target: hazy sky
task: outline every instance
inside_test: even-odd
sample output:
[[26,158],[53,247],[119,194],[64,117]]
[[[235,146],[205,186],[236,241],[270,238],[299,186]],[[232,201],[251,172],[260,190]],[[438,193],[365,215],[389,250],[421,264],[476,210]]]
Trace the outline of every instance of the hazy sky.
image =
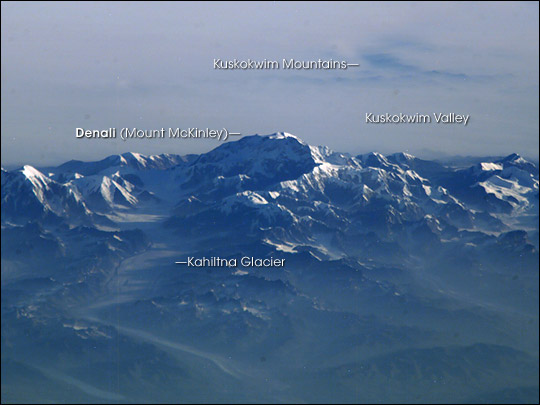
[[[132,151],[146,153],[201,153],[220,145],[216,140],[76,140],[74,128],[97,129],[126,126],[147,129],[175,127],[226,128],[248,134],[287,131],[310,143],[327,145],[333,149],[352,153],[405,151],[422,156],[429,150],[451,154],[477,155],[518,153],[537,158],[539,141],[539,42],[538,3],[382,3],[239,3],[33,3],[1,2],[2,166],[23,163],[39,165],[57,163],[70,159],[93,160],[117,153]],[[213,70],[213,59],[342,59],[362,66],[344,71],[225,71]],[[366,125],[365,113],[412,113],[454,112],[471,115],[469,125]]]

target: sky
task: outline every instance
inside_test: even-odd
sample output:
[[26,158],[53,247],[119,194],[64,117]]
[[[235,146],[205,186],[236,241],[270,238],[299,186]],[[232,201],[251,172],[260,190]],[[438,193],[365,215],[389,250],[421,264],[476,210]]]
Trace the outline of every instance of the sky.
[[[75,139],[75,128],[96,129],[134,127],[142,129],[171,128],[224,128],[247,135],[287,131],[314,145],[325,145],[335,150],[354,154],[375,151],[383,153],[406,152],[423,157],[447,155],[506,155],[514,152],[537,159],[539,143],[539,2],[424,3],[252,2],[187,3],[1,2],[1,166],[24,164],[43,165],[58,164],[71,159],[94,160],[129,151],[147,154],[170,153],[202,153],[221,145],[217,140],[144,139],[123,141],[119,139]],[[361,64],[346,70],[259,70],[230,71],[213,69],[213,59],[304,60],[332,59]],[[471,115],[468,125],[366,125],[365,113],[454,113]]]

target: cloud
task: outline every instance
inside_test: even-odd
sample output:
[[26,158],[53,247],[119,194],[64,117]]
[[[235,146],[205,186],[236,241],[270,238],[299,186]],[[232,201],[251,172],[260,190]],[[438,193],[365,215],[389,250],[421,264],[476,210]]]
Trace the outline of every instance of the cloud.
[[363,56],[363,59],[367,61],[373,68],[378,69],[388,69],[405,73],[411,73],[418,72],[421,70],[419,67],[410,65],[402,63],[397,57],[388,53],[378,53],[376,54],[368,54]]

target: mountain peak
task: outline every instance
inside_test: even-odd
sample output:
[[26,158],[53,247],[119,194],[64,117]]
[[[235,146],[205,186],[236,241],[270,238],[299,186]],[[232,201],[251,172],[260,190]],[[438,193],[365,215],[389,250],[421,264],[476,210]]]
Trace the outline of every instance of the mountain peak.
[[405,163],[410,161],[416,159],[416,157],[408,153],[404,152],[400,152],[390,155],[390,157],[392,157],[397,161]]
[[52,181],[48,177],[32,166],[28,165],[24,165],[20,172],[24,177],[26,179],[31,182],[34,186],[39,187],[48,186],[46,185]]
[[271,139],[283,139],[290,138],[294,139],[303,144],[305,144],[305,142],[296,136],[292,134],[285,132],[278,132],[265,136]]
[[518,154],[516,153],[513,153],[507,156],[502,159],[501,158],[501,162],[517,161],[518,160],[523,158]]
[[21,171],[27,178],[34,177],[44,177],[44,175],[38,170],[32,166],[30,165],[24,165]]
[[371,153],[360,155],[357,157],[364,165],[372,167],[382,168],[389,167],[390,163],[385,156],[378,152],[371,152]]
[[522,170],[524,170],[530,173],[537,174],[538,172],[538,167],[533,163],[527,160],[518,154],[517,153],[513,153],[501,159],[496,162],[502,164],[504,168],[511,167],[516,167]]

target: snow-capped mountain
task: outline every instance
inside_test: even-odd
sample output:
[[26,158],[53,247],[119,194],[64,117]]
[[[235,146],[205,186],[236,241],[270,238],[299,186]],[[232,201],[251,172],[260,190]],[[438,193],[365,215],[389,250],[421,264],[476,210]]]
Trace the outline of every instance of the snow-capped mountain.
[[416,249],[419,243],[465,240],[468,232],[505,232],[517,229],[528,230],[534,243],[538,219],[538,168],[516,154],[476,164],[467,169],[456,169],[401,153],[386,156],[376,153],[353,156],[332,151],[326,147],[309,145],[291,134],[277,133],[266,136],[251,136],[227,143],[199,156],[159,155],[149,157],[133,153],[112,156],[97,162],[69,162],[56,168],[47,168],[48,176],[29,165],[18,171],[2,172],[2,218],[19,224],[53,215],[57,220],[73,226],[83,223],[98,226],[119,226],[119,215],[160,215],[168,228],[183,233],[202,235],[210,228],[232,238],[240,231],[250,236],[251,243],[267,244],[279,250],[296,252],[307,247],[330,257],[347,257],[357,250],[349,241],[362,239],[371,233],[389,243],[396,243],[404,250]]
[[[2,173],[3,194],[8,212],[18,193],[30,193],[31,197],[25,203],[38,205],[37,209],[53,212],[59,216],[71,206],[80,206],[83,211],[105,213],[118,209],[139,207],[141,202],[168,200],[178,206],[175,212],[179,214],[182,208],[197,200],[199,210],[214,205],[221,209],[232,204],[236,197],[238,205],[251,204],[253,199],[245,195],[266,195],[278,207],[285,207],[299,218],[303,216],[302,210],[320,211],[322,205],[326,204],[326,214],[345,210],[349,216],[384,207],[389,215],[418,220],[428,215],[439,217],[449,224],[461,228],[475,227],[475,213],[484,219],[500,213],[515,214],[534,213],[538,203],[538,167],[515,154],[490,162],[483,162],[466,169],[456,170],[403,153],[386,156],[377,153],[355,156],[333,152],[325,147],[313,147],[286,132],[271,135],[246,137],[236,142],[230,142],[199,156],[162,155],[148,156],[132,153],[111,156],[97,162],[70,161],[56,168],[45,168],[42,172],[28,165],[18,171]],[[223,198],[231,202],[220,206]],[[261,203],[254,208],[264,209]],[[492,223],[498,222],[494,216]]]
[[108,173],[112,167],[116,171],[122,168],[126,169],[130,168],[138,170],[149,170],[156,169],[163,170],[177,165],[183,162],[188,162],[196,157],[192,155],[183,156],[171,154],[166,154],[145,156],[141,154],[128,152],[120,155],[113,155],[99,161],[93,162],[86,162],[74,160],[69,161],[55,168],[47,168],[59,174],[66,173],[79,173],[86,176],[101,173]]
[[60,222],[65,220],[72,223],[93,225],[109,222],[106,218],[95,214],[89,209],[80,192],[66,184],[58,183],[31,166],[25,165],[22,169],[8,172],[2,169],[2,221],[12,221],[16,223],[31,221]]
[[[244,231],[273,234],[260,237],[277,245],[297,244],[300,237],[305,244],[317,233],[327,233],[330,239],[336,235],[355,235],[360,231],[374,231],[384,238],[396,239],[411,226],[418,226],[426,221],[436,223],[433,232],[437,238],[453,238],[455,233],[462,229],[499,231],[508,230],[517,215],[534,213],[538,198],[538,176],[513,166],[504,167],[498,162],[485,163],[464,171],[457,171],[404,154],[395,154],[388,157],[375,153],[355,157],[330,151],[326,148],[309,146],[289,133],[264,137],[256,136],[222,146],[186,165],[174,169],[179,201],[169,222],[173,226],[193,232],[211,225],[225,231],[232,220]],[[487,195],[482,206],[477,205],[478,197],[473,197],[479,187]],[[510,210],[500,211],[501,204],[510,204]],[[499,181],[494,176],[506,176],[505,182]],[[508,213],[508,218],[499,216],[502,211]],[[273,240],[279,227],[279,240]],[[534,228],[534,215],[529,220]],[[508,203],[509,196],[514,196],[512,203]],[[487,169],[491,175],[484,176]]]
[[[28,399],[28,383],[46,400],[133,402],[132,394],[140,402],[311,402],[322,401],[369,402],[419,401],[418,391],[424,401],[467,402],[507,396],[515,401],[534,402],[538,394],[538,167],[517,155],[485,159],[465,168],[421,159],[405,153],[352,155],[308,144],[289,133],[248,136],[197,156],[122,154],[94,162],[71,161],[57,167],[37,168],[30,166],[2,173],[2,355],[3,384],[15,402]],[[195,269],[186,265],[189,257],[234,259],[251,258],[284,260],[284,267],[222,266],[212,265]]]

